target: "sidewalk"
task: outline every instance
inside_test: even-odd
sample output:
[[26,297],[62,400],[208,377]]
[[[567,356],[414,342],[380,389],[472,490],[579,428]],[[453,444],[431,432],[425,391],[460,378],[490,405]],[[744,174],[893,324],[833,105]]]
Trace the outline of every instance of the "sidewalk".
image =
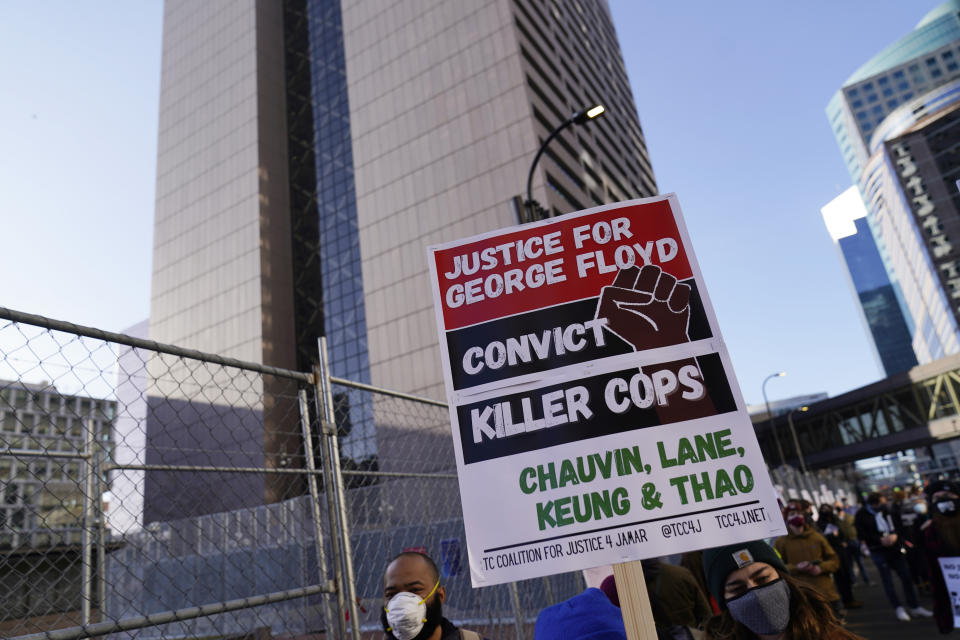
[[[847,629],[869,640],[902,640],[906,638],[913,640],[924,640],[950,636],[942,636],[938,631],[932,618],[915,618],[909,622],[902,622],[898,620],[885,595],[876,570],[869,559],[864,559],[871,582],[870,586],[865,586],[859,581],[854,587],[854,596],[865,603],[863,608],[847,610]],[[932,600],[930,595],[918,590],[920,605],[932,610]],[[894,585],[902,600],[903,596],[899,579],[894,575]]]

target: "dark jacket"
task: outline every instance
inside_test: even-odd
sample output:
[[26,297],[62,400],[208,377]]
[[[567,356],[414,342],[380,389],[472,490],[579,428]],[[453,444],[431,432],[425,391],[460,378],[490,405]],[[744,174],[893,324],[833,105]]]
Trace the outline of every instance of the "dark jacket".
[[442,636],[441,637],[442,640],[462,640],[463,636],[460,629],[444,617],[441,621]]
[[941,633],[948,633],[954,629],[954,615],[951,604],[951,599],[937,558],[944,557],[950,557],[960,555],[960,550],[947,548],[944,542],[937,533],[935,524],[931,523],[924,531],[924,543],[928,563],[931,586],[934,603],[934,618]]
[[677,626],[699,628],[710,618],[713,612],[704,594],[693,575],[688,569],[654,559],[643,560],[644,574],[652,609],[655,625],[659,628],[670,628]]
[[[889,547],[885,547],[881,541],[883,535],[878,526],[876,519],[876,514],[869,511],[866,505],[855,514],[855,524],[859,539],[864,542],[872,553],[899,553],[900,549],[900,541],[898,536],[898,541]],[[889,533],[897,533],[891,517],[887,514],[883,514],[890,529]]]

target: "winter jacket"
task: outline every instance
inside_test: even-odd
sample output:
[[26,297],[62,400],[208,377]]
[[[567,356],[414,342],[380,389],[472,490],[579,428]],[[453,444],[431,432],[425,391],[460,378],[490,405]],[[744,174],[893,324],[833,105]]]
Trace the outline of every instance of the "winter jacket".
[[[833,583],[832,574],[840,568],[839,557],[824,536],[807,525],[801,533],[797,534],[790,532],[775,541],[774,547],[783,559],[792,577],[816,590],[827,600],[832,602],[841,599]],[[796,565],[805,561],[810,563],[817,562],[822,573],[814,575],[798,570]]]
[[937,533],[935,523],[930,523],[923,532],[931,586],[934,603],[933,611],[935,620],[940,633],[946,634],[954,629],[954,614],[951,604],[951,600],[938,559],[942,557],[955,557],[960,555],[960,550],[950,549]]

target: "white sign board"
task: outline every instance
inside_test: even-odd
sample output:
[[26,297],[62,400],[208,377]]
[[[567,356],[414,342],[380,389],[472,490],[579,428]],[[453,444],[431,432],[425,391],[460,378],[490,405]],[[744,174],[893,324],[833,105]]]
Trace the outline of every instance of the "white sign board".
[[533,224],[504,229],[428,249],[473,586],[481,586],[780,535],[785,532],[775,496],[674,195],[606,206]]
[[955,629],[960,628],[960,557],[942,557],[938,559],[941,570],[950,599],[951,608],[953,612]]

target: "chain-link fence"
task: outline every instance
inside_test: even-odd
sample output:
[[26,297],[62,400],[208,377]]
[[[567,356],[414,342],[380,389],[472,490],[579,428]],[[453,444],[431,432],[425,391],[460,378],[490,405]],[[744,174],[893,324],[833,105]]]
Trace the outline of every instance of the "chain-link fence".
[[383,571],[390,557],[409,548],[426,552],[437,561],[448,595],[444,615],[491,638],[529,638],[538,611],[583,590],[582,576],[572,574],[472,590],[446,404],[333,377],[324,369],[325,349],[318,349],[318,366],[311,373],[276,369],[0,308],[0,637],[60,640],[98,636],[117,638],[264,638],[379,637]]
[[[342,470],[349,514],[361,628],[366,632],[380,629],[384,569],[392,556],[405,549],[423,552],[435,559],[448,594],[444,614],[489,638],[531,638],[537,613],[545,607],[581,592],[585,586],[580,572],[477,589],[471,588],[454,454],[446,404],[333,378],[332,395],[341,415],[351,414],[352,435],[363,434],[349,444],[351,448],[369,454],[357,468]],[[360,419],[375,426],[369,429]],[[343,439],[345,451],[349,439]]]
[[794,499],[805,499],[816,507],[824,503],[833,504],[838,501],[845,502],[851,506],[857,505],[860,500],[859,490],[857,484],[859,479],[855,473],[837,469],[824,469],[812,471],[801,471],[788,465],[770,470],[771,478],[783,501]]

